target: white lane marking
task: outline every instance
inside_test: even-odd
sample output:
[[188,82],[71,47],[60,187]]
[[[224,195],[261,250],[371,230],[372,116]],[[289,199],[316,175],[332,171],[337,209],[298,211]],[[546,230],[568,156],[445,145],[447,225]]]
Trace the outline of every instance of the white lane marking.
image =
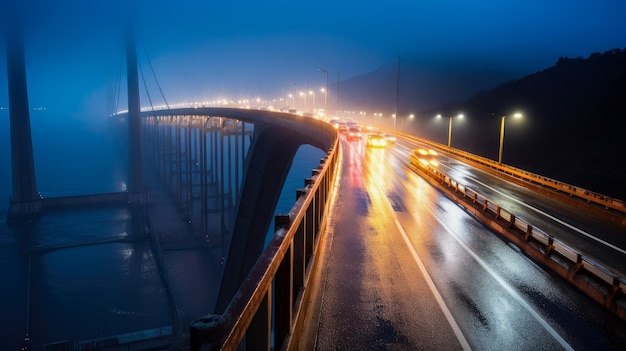
[[[467,340],[460,329],[457,323],[438,290],[411,242],[408,237],[408,236],[399,222],[391,204],[386,194],[378,183],[372,183],[383,196],[384,194],[384,203],[388,208],[388,209],[393,215],[395,224],[402,236],[414,260],[417,264],[428,286],[435,298],[446,319],[453,331],[458,341],[464,350],[472,350]],[[365,172],[369,172],[369,168],[366,168]]]
[[499,284],[525,309],[536,319],[539,323],[561,346],[567,350],[574,350],[546,321],[506,282],[498,275],[476,254],[437,216],[428,206],[421,206],[426,209],[469,255],[473,257],[476,262]]
[[[612,244],[594,236],[588,233],[583,230],[576,227],[553,216],[541,210],[527,204],[490,186],[484,183],[469,175],[465,175],[466,177],[487,188],[509,199],[554,221],[589,238],[607,246],[623,254],[626,254],[626,250],[620,248]],[[446,166],[456,172],[463,173],[453,168],[448,166]]]
[[394,221],[412,255],[437,302],[445,317],[459,342],[464,350],[471,350],[471,347],[459,327],[450,311],[444,301],[443,298],[437,289],[433,281],[416,251],[403,228],[397,219],[397,216],[394,216]]

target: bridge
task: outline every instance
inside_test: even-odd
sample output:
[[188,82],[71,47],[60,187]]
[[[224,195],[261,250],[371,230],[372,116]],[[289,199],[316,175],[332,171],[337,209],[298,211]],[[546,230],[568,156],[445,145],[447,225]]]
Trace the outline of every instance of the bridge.
[[[28,258],[28,295],[33,257],[71,248],[148,241],[167,301],[170,325],[73,341],[46,340],[46,346],[29,342],[36,333],[52,326],[30,321],[30,306],[25,316],[27,347],[47,349],[236,349],[242,345],[250,349],[470,349],[501,348],[517,344],[529,348],[582,348],[599,345],[617,349],[624,346],[625,241],[624,232],[626,205],[621,201],[399,132],[397,144],[384,149],[369,149],[364,142],[347,142],[328,122],[287,113],[214,107],[140,109],[135,46],[129,38],[127,49],[129,111],[111,117],[128,136],[128,190],[116,193],[55,197],[40,196],[36,187],[23,53],[19,42],[7,42],[9,74],[13,182],[12,197],[7,215],[21,236],[33,236],[27,223],[49,214],[86,208],[121,207],[129,209],[127,235],[48,246],[24,245],[23,255]],[[212,253],[211,239],[227,249],[220,266],[212,272],[217,282],[206,296],[207,315],[190,316],[179,313],[182,302],[168,267],[171,251]],[[273,213],[296,151],[304,144],[316,146],[324,155],[294,195],[296,199],[289,213]],[[437,150],[437,163],[410,162],[412,150],[420,148]],[[266,243],[266,232],[274,232]]]

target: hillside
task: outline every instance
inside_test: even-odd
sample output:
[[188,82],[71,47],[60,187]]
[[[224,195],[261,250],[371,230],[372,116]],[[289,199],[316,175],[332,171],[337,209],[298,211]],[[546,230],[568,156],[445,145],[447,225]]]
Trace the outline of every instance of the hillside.
[[[460,62],[446,63],[425,63],[412,60],[401,61],[400,70],[400,79],[398,111],[406,114],[416,112],[418,108],[422,110],[432,109],[454,102],[461,102],[472,96],[481,90],[492,89],[502,83],[522,75],[510,70],[485,64]],[[371,72],[340,82],[340,109],[376,111],[381,112],[387,115],[393,113],[395,109],[398,71],[398,61],[393,61]],[[335,88],[331,86],[331,95],[334,95]]]
[[[467,118],[453,123],[452,146],[497,160],[500,116],[520,111],[524,116],[520,119],[506,118],[503,162],[524,169],[621,199],[626,199],[626,149],[624,145],[626,130],[626,50],[615,49],[602,53],[595,53],[586,58],[560,58],[554,66],[523,78],[508,82],[490,91],[481,93],[460,104],[448,104],[446,108],[424,112],[424,116],[442,112],[446,117],[462,111]],[[447,128],[424,121],[412,133],[446,143]]]

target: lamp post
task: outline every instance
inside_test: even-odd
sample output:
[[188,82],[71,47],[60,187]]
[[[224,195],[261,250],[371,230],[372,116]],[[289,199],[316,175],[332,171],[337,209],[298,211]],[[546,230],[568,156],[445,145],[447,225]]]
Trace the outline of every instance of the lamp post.
[[[502,162],[502,156],[503,144],[504,136],[505,120],[507,116],[508,115],[502,115],[501,118],[500,135],[499,142],[498,163],[501,164]],[[516,113],[512,115],[515,118],[521,118],[523,114],[519,113]]]
[[335,113],[338,117],[339,111],[339,93],[340,77],[340,73],[338,70],[337,75],[337,81],[336,98],[336,106]]
[[325,94],[324,107],[324,112],[325,114],[328,113],[327,107],[328,89],[328,72],[327,70],[323,68],[319,68],[318,70],[324,73],[325,73],[325,79],[326,77],[325,86],[325,91],[324,89]]
[[[447,146],[450,147],[451,145],[451,138],[452,124],[452,120],[454,117],[455,116],[450,116],[449,119],[448,137],[448,141]],[[464,118],[464,114],[460,114],[455,117],[457,117],[460,119]],[[437,115],[436,118],[442,118],[442,116],[441,115]]]
[[[414,118],[414,114],[411,114],[408,116],[409,120],[413,120]],[[404,119],[404,117],[401,121],[401,129],[404,129],[403,123]]]
[[395,108],[395,112],[393,116],[393,128],[395,131],[396,127],[396,118],[398,111],[399,88],[400,72],[400,58],[398,55],[398,63],[397,76],[396,95]]
[[295,104],[296,106],[296,101],[295,103],[298,88],[297,84],[293,83],[290,83],[291,87],[292,85],[293,87],[295,91],[294,90],[293,104],[293,108],[296,109]]
[[315,94],[313,90],[310,90],[309,92],[310,96],[311,94],[313,98],[312,105],[312,110],[315,110],[316,106],[315,101]]

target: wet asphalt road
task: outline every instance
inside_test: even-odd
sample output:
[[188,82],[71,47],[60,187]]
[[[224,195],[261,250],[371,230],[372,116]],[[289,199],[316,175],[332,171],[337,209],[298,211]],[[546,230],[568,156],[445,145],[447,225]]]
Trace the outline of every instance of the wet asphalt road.
[[617,350],[626,348],[626,323],[615,317],[557,277],[539,267],[512,245],[504,241],[431,186],[406,166],[407,150],[401,144],[381,149],[368,148],[362,142],[343,142],[343,170],[325,244],[320,254],[324,263],[316,278],[318,290],[301,348],[320,350],[446,350],[463,349],[486,350],[543,350],[576,349]]

